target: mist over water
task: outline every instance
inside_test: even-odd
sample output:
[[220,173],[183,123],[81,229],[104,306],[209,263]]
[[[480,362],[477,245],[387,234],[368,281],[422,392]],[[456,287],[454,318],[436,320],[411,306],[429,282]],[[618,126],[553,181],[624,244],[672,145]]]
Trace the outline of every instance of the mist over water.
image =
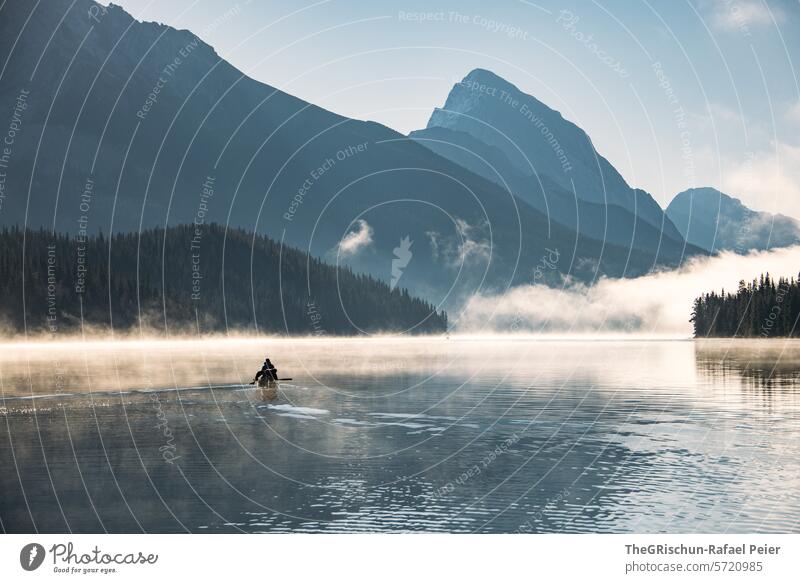
[[[362,531],[529,532],[796,532],[799,526],[797,433],[800,428],[800,341],[665,341],[455,336],[448,338],[256,339],[7,345],[0,352],[0,420],[5,426],[0,446],[0,517],[7,532],[92,532],[345,532]],[[247,384],[267,354],[289,381],[265,390]]]
[[775,277],[797,277],[800,267],[800,246],[740,255],[726,251],[718,256],[692,259],[682,269],[657,272],[642,277],[626,279],[601,278],[593,287],[577,284],[555,288],[539,285],[517,287],[501,295],[476,295],[471,298],[457,321],[458,330],[465,331],[582,333],[587,332],[629,332],[674,335],[687,337],[692,334],[690,319],[693,301],[701,294],[722,290],[735,292],[741,279],[750,282],[766,272]]

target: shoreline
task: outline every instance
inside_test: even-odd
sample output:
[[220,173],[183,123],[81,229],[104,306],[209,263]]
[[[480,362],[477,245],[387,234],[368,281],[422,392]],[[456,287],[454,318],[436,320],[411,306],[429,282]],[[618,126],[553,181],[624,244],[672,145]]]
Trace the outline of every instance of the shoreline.
[[78,344],[84,346],[102,345],[106,347],[121,346],[167,345],[176,344],[182,345],[216,343],[249,345],[264,343],[297,343],[318,345],[333,342],[364,343],[422,343],[439,340],[443,342],[483,342],[488,341],[511,342],[539,342],[562,343],[607,342],[627,343],[632,342],[718,342],[732,340],[764,340],[772,342],[800,340],[796,338],[694,338],[690,335],[672,334],[618,334],[612,333],[590,334],[487,334],[465,332],[463,333],[415,335],[389,334],[338,336],[329,335],[322,337],[311,334],[302,336],[238,335],[170,336],[172,337],[136,335],[82,336],[78,335],[54,339],[49,337],[37,338],[14,337],[0,338],[0,347],[41,349],[69,347]]

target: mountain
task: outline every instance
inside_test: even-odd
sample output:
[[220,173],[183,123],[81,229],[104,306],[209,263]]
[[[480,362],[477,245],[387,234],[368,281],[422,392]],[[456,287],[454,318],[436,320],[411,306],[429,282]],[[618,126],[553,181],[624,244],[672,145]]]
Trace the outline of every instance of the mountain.
[[397,288],[392,290],[386,283],[327,265],[296,249],[285,247],[268,238],[210,223],[199,230],[192,225],[148,230],[133,234],[117,234],[110,238],[100,235],[78,238],[16,228],[0,230],[0,261],[5,275],[0,281],[0,319],[6,332],[33,334],[48,332],[80,332],[87,328],[113,329],[117,333],[143,325],[147,332],[176,333],[230,332],[240,330],[301,335],[349,335],[367,332],[445,332],[448,326],[445,313]]
[[739,200],[710,187],[685,190],[677,195],[667,208],[667,214],[689,242],[710,252],[728,250],[743,253],[753,250],[763,250],[800,244],[800,222],[784,215],[755,211],[748,208]]
[[[443,108],[435,108],[425,130],[413,132],[409,135],[437,152],[496,182],[507,182],[514,193],[541,210],[552,200],[556,203],[550,210],[553,219],[572,228],[579,223],[583,233],[614,233],[618,240],[640,249],[652,251],[662,245],[674,248],[664,250],[665,257],[671,257],[675,247],[683,248],[683,238],[653,198],[646,192],[630,187],[615,168],[596,151],[587,133],[538,100],[490,71],[476,68],[453,87]],[[562,202],[564,198],[577,200],[579,219],[575,218],[576,203]],[[649,231],[640,238],[636,229]],[[582,206],[584,202],[599,206]]]
[[431,150],[494,182],[544,214],[552,221],[599,241],[658,255],[666,260],[686,254],[691,255],[698,251],[692,246],[687,246],[682,237],[666,236],[660,227],[656,227],[644,220],[638,220],[634,213],[619,205],[585,201],[575,196],[573,192],[562,187],[546,174],[528,175],[513,165],[503,151],[495,146],[487,144],[465,132],[439,127],[430,127],[425,129],[412,132],[409,136]]
[[588,282],[601,275],[616,277],[641,275],[656,266],[675,266],[684,258],[675,246],[661,250],[613,244],[551,220],[545,213],[491,181],[378,123],[345,118],[243,75],[191,32],[155,23],[137,21],[118,6],[103,7],[89,0],[53,0],[45,4],[6,2],[0,9],[0,54],[8,55],[0,82],[0,119],[16,120],[15,138],[5,173],[0,225],[41,226],[66,234],[135,232],[143,229],[213,221],[269,236],[317,257],[407,288],[440,306],[453,306],[477,291],[498,290],[530,281],[542,258],[555,249],[562,261],[548,274],[556,284],[565,276]]

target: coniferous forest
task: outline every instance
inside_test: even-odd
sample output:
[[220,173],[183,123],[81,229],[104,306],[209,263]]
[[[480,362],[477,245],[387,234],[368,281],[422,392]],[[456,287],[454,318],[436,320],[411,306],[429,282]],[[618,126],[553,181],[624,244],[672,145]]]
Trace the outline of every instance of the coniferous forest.
[[294,248],[283,247],[268,237],[210,224],[197,229],[192,224],[105,237],[101,234],[80,238],[48,232],[6,228],[0,234],[0,327],[5,334],[30,334],[108,330],[120,331],[141,329],[149,333],[190,334],[232,331],[286,333],[301,335],[349,335],[362,333],[410,331],[414,333],[443,332],[447,327],[446,314],[424,301],[410,296],[406,290],[394,289],[374,278],[329,265]]
[[695,337],[743,337],[754,338],[799,337],[798,322],[800,315],[800,280],[782,278],[776,281],[767,274],[748,284],[741,280],[738,289],[735,293],[724,292],[706,294],[696,299],[691,320],[694,326]]

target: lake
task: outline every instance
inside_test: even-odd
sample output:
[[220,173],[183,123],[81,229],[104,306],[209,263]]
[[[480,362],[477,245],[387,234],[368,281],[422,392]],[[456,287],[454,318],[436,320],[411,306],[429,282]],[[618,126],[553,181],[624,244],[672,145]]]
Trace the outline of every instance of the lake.
[[[4,344],[0,353],[0,525],[5,532],[314,532],[429,531],[507,533],[526,532],[799,532],[800,523],[800,341],[701,341],[623,338],[452,337],[448,338],[255,339]],[[287,380],[276,391],[247,385],[267,353]]]

